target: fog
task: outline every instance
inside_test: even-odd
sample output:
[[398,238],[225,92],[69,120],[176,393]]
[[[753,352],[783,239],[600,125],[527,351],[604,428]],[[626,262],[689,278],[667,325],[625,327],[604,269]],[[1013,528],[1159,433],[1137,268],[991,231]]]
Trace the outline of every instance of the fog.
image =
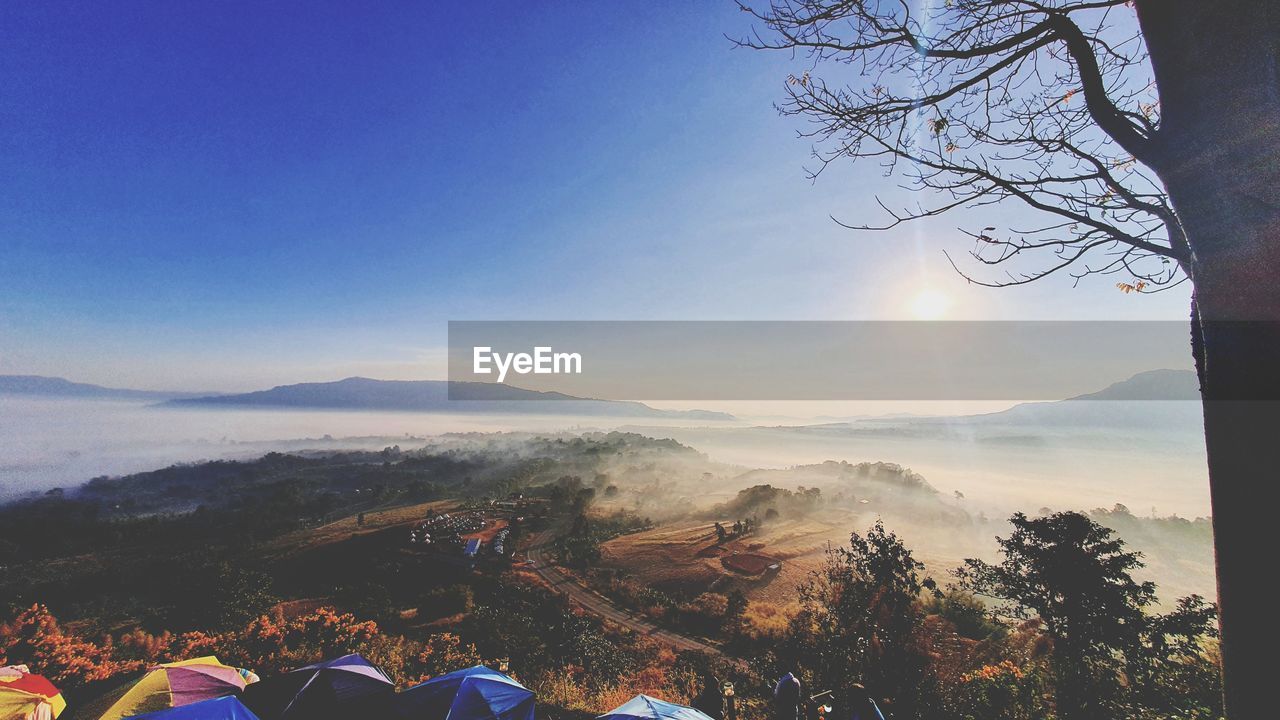
[[[898,462],[920,472],[939,490],[949,495],[959,490],[971,504],[979,504],[989,511],[1036,510],[1045,506],[1056,509],[1089,509],[1123,503],[1141,514],[1178,515],[1191,518],[1210,515],[1207,470],[1203,438],[1198,424],[1169,427],[1053,427],[1031,424],[950,424],[943,426],[916,420],[740,428],[666,428],[632,425],[625,428],[644,434],[672,438],[696,447],[718,461],[751,467],[778,468],[833,460]],[[1159,412],[1170,413],[1175,402],[1157,403]]]
[[[938,571],[955,565],[965,556],[990,556],[1011,512],[1109,509],[1120,503],[1132,512],[1099,515],[1147,558],[1150,576],[1168,593],[1213,593],[1212,552],[1207,524],[1154,518],[1175,515],[1190,519],[1210,514],[1204,448],[1196,408],[1166,401],[1145,407],[1101,402],[1073,421],[1026,412],[962,418],[898,418],[804,425],[753,425],[747,421],[710,427],[695,420],[636,425],[634,418],[368,412],[360,411],[177,409],[132,402],[73,399],[37,399],[0,396],[0,499],[77,486],[96,476],[127,474],[209,459],[249,459],[270,451],[402,448],[483,453],[518,459],[589,432],[622,429],[654,438],[668,438],[693,449],[658,443],[638,453],[603,461],[553,451],[546,476],[579,475],[588,483],[616,485],[620,492],[606,503],[660,522],[709,518],[742,489],[765,484],[792,491],[820,487],[823,500],[812,518],[828,527],[831,543],[881,517]],[[903,476],[920,476],[930,489],[899,491],[849,474],[826,461],[897,463]]]
[[[1156,403],[1145,415],[1167,422],[1055,425],[995,416],[941,422],[905,419],[812,425],[752,426],[745,423],[711,428],[695,421],[636,424],[634,420],[591,417],[278,410],[174,409],[133,402],[0,396],[0,497],[78,484],[96,476],[137,472],[179,462],[254,456],[275,448],[380,448],[395,442],[407,448],[422,445],[429,436],[458,432],[528,431],[537,432],[623,428],[656,437],[671,437],[708,455],[710,460],[744,468],[778,468],[833,460],[896,462],[914,469],[945,495],[960,491],[970,503],[995,511],[1109,507],[1120,502],[1140,514],[1206,516],[1210,513],[1203,441],[1195,411],[1172,402]],[[704,488],[708,491],[732,492],[739,488]]]
[[61,487],[74,487],[96,476],[128,474],[185,462],[256,457],[271,450],[304,449],[379,449],[395,443],[407,448],[424,445],[427,437],[452,432],[487,432],[521,430],[542,432],[609,428],[609,419],[561,416],[454,414],[393,412],[191,408],[174,408],[130,401],[32,398],[0,395],[0,499]]

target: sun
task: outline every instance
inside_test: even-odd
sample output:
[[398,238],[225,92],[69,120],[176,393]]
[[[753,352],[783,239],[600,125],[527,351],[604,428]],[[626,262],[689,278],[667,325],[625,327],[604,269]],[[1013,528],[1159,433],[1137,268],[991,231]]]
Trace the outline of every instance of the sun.
[[949,296],[935,289],[930,288],[918,291],[911,300],[910,309],[913,316],[918,320],[940,320],[946,316],[952,305],[952,301]]

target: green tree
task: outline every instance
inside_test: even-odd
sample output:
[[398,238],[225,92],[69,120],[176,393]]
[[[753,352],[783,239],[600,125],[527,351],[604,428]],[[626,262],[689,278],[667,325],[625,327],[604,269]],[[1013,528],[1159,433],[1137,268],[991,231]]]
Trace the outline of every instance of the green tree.
[[553,548],[557,561],[567,566],[581,568],[587,567],[596,563],[600,560],[601,556],[598,539],[589,532],[581,534],[571,534],[560,537],[554,543]]
[[1130,573],[1144,566],[1138,553],[1126,551],[1124,542],[1082,513],[1066,512],[1031,519],[1020,513],[1011,516],[1012,534],[998,540],[1003,559],[997,565],[970,558],[957,572],[962,588],[1007,602],[1001,611],[1015,617],[1038,616],[1051,641],[1056,703],[1060,716],[1067,719],[1118,715],[1129,703],[1125,671],[1138,662],[1153,670],[1171,643],[1199,643],[1199,638],[1211,632],[1215,614],[1196,600],[1185,600],[1182,610],[1167,616],[1149,616],[1146,611],[1157,600],[1155,584],[1135,581]]
[[783,650],[787,664],[801,668],[809,678],[810,688],[846,693],[854,683],[862,683],[875,694],[892,699],[898,715],[911,717],[929,660],[918,648],[916,637],[924,617],[920,594],[937,589],[932,580],[919,574],[923,568],[899,538],[878,522],[864,535],[851,533],[849,546],[829,549],[823,566],[811,574],[798,588],[800,609],[791,623],[791,636]]
[[166,627],[187,630],[223,630],[241,627],[251,620],[264,613],[279,600],[272,592],[273,581],[269,575],[258,570],[245,567],[235,560],[222,560],[175,568],[175,575],[172,582],[160,592],[162,606],[156,608],[155,613]]
[[968,592],[954,588],[950,588],[940,596],[930,599],[925,606],[927,611],[945,619],[953,625],[957,634],[963,637],[975,640],[981,640],[994,635],[1000,635],[1006,630],[1004,626],[992,618],[992,614],[981,599]]
[[1222,687],[1220,667],[1214,640],[1217,636],[1216,607],[1196,594],[1178,600],[1175,608],[1168,613],[1150,618],[1144,631],[1139,646],[1131,653],[1126,667],[1134,706],[1172,717],[1195,718],[1218,718],[1221,714]]

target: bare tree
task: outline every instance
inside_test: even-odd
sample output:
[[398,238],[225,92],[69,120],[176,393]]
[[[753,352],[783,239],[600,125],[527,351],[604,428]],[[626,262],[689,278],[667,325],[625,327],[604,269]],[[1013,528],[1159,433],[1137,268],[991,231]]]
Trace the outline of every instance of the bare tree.
[[1214,513],[1228,713],[1244,718],[1261,705],[1266,682],[1256,658],[1276,647],[1266,586],[1252,557],[1270,512],[1252,487],[1279,468],[1280,332],[1280,1],[1255,0],[775,0],[767,7],[739,6],[758,20],[754,34],[737,41],[743,47],[788,51],[804,57],[807,70],[789,77],[781,111],[804,121],[801,134],[814,140],[817,175],[834,161],[877,161],[925,195],[926,203],[907,209],[885,206],[884,224],[851,228],[880,229],[954,210],[1012,201],[1033,209],[1043,220],[1030,228],[984,226],[964,229],[970,258],[951,264],[972,281],[992,286],[1028,283],[1051,274],[1113,275],[1120,291],[1155,293],[1189,280],[1193,285],[1191,344],[1201,382]]

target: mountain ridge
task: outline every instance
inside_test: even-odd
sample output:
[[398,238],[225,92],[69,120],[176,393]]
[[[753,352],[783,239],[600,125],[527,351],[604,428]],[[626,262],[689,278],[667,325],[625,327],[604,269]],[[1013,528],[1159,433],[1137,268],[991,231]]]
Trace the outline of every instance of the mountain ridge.
[[1188,370],[1159,369],[1141,372],[1096,391],[1054,401],[1020,403],[1002,411],[958,416],[939,416],[909,419],[903,422],[915,424],[962,424],[1034,423],[1042,425],[1085,426],[1089,425],[1138,427],[1155,426],[1180,426],[1202,432],[1202,420],[1198,379],[1195,372]]
[[1182,400],[1201,401],[1198,375],[1192,370],[1157,369],[1138,373],[1126,379],[1114,383],[1100,390],[1068,398],[1065,401],[1115,401]]
[[0,375],[0,395],[15,395],[51,397],[103,398],[149,400],[162,400],[211,396],[215,394],[208,392],[158,391],[108,387],[94,384],[71,381],[61,377],[34,375]]
[[699,410],[662,410],[638,402],[581,398],[560,393],[534,391],[500,383],[455,382],[438,380],[382,380],[350,376],[338,381],[281,385],[265,390],[234,394],[174,399],[163,404],[172,407],[257,407],[435,412],[528,413],[624,416],[724,421],[735,420],[727,413]]

